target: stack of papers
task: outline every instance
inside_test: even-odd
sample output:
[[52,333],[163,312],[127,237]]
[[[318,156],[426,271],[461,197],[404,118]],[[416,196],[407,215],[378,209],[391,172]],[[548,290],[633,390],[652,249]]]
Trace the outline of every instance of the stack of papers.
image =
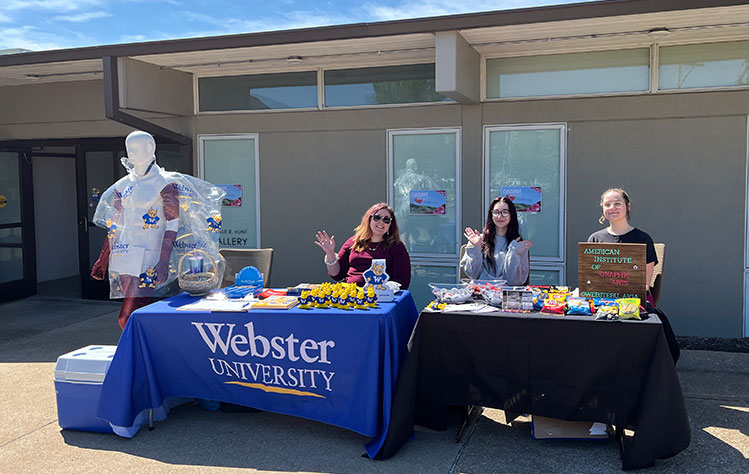
[[187,304],[176,309],[180,311],[197,311],[204,312],[208,311],[213,312],[244,312],[249,310],[251,306],[251,302],[240,299],[220,300],[202,299],[193,303]]

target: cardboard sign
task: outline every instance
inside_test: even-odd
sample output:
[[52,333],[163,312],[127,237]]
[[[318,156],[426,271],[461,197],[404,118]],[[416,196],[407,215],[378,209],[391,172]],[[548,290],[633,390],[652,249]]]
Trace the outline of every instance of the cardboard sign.
[[616,298],[639,297],[643,304],[646,299],[646,244],[628,244],[588,243],[578,243],[578,286],[580,290],[580,296],[592,298]]

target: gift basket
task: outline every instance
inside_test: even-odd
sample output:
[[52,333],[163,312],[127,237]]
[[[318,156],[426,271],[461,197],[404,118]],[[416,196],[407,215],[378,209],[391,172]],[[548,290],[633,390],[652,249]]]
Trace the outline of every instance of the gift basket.
[[[217,265],[213,257],[205,251],[196,249],[189,253],[185,253],[180,260],[178,266],[178,280],[179,286],[182,290],[187,292],[191,295],[196,296],[203,295],[218,287],[220,283],[220,278],[217,269]],[[207,271],[203,271],[192,273],[188,271],[183,272],[182,268],[185,258],[192,253],[200,253],[207,257],[211,264],[211,268]]]

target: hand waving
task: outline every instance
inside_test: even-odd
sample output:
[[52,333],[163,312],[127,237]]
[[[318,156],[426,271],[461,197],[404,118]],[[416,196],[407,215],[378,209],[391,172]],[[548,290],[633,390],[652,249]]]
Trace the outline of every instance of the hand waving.
[[329,236],[325,230],[321,231],[318,231],[316,235],[316,240],[314,243],[324,251],[328,255],[335,253],[335,243],[334,236]]
[[475,247],[481,246],[481,233],[467,226],[464,232],[464,235],[471,244]]

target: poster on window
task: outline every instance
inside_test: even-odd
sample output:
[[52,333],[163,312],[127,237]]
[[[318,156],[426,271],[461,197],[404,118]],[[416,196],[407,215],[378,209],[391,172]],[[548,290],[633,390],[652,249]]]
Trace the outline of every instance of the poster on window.
[[421,190],[415,191],[413,190],[409,192],[409,204],[410,214],[415,215],[444,215],[446,212],[446,191],[442,190]]
[[226,193],[222,201],[222,206],[227,207],[241,207],[242,203],[242,184],[236,184],[232,185],[230,184],[217,184],[217,186],[224,190]]
[[501,196],[508,197],[514,204],[517,212],[540,213],[542,209],[542,191],[540,186],[511,186],[513,187],[502,186],[500,189]]

